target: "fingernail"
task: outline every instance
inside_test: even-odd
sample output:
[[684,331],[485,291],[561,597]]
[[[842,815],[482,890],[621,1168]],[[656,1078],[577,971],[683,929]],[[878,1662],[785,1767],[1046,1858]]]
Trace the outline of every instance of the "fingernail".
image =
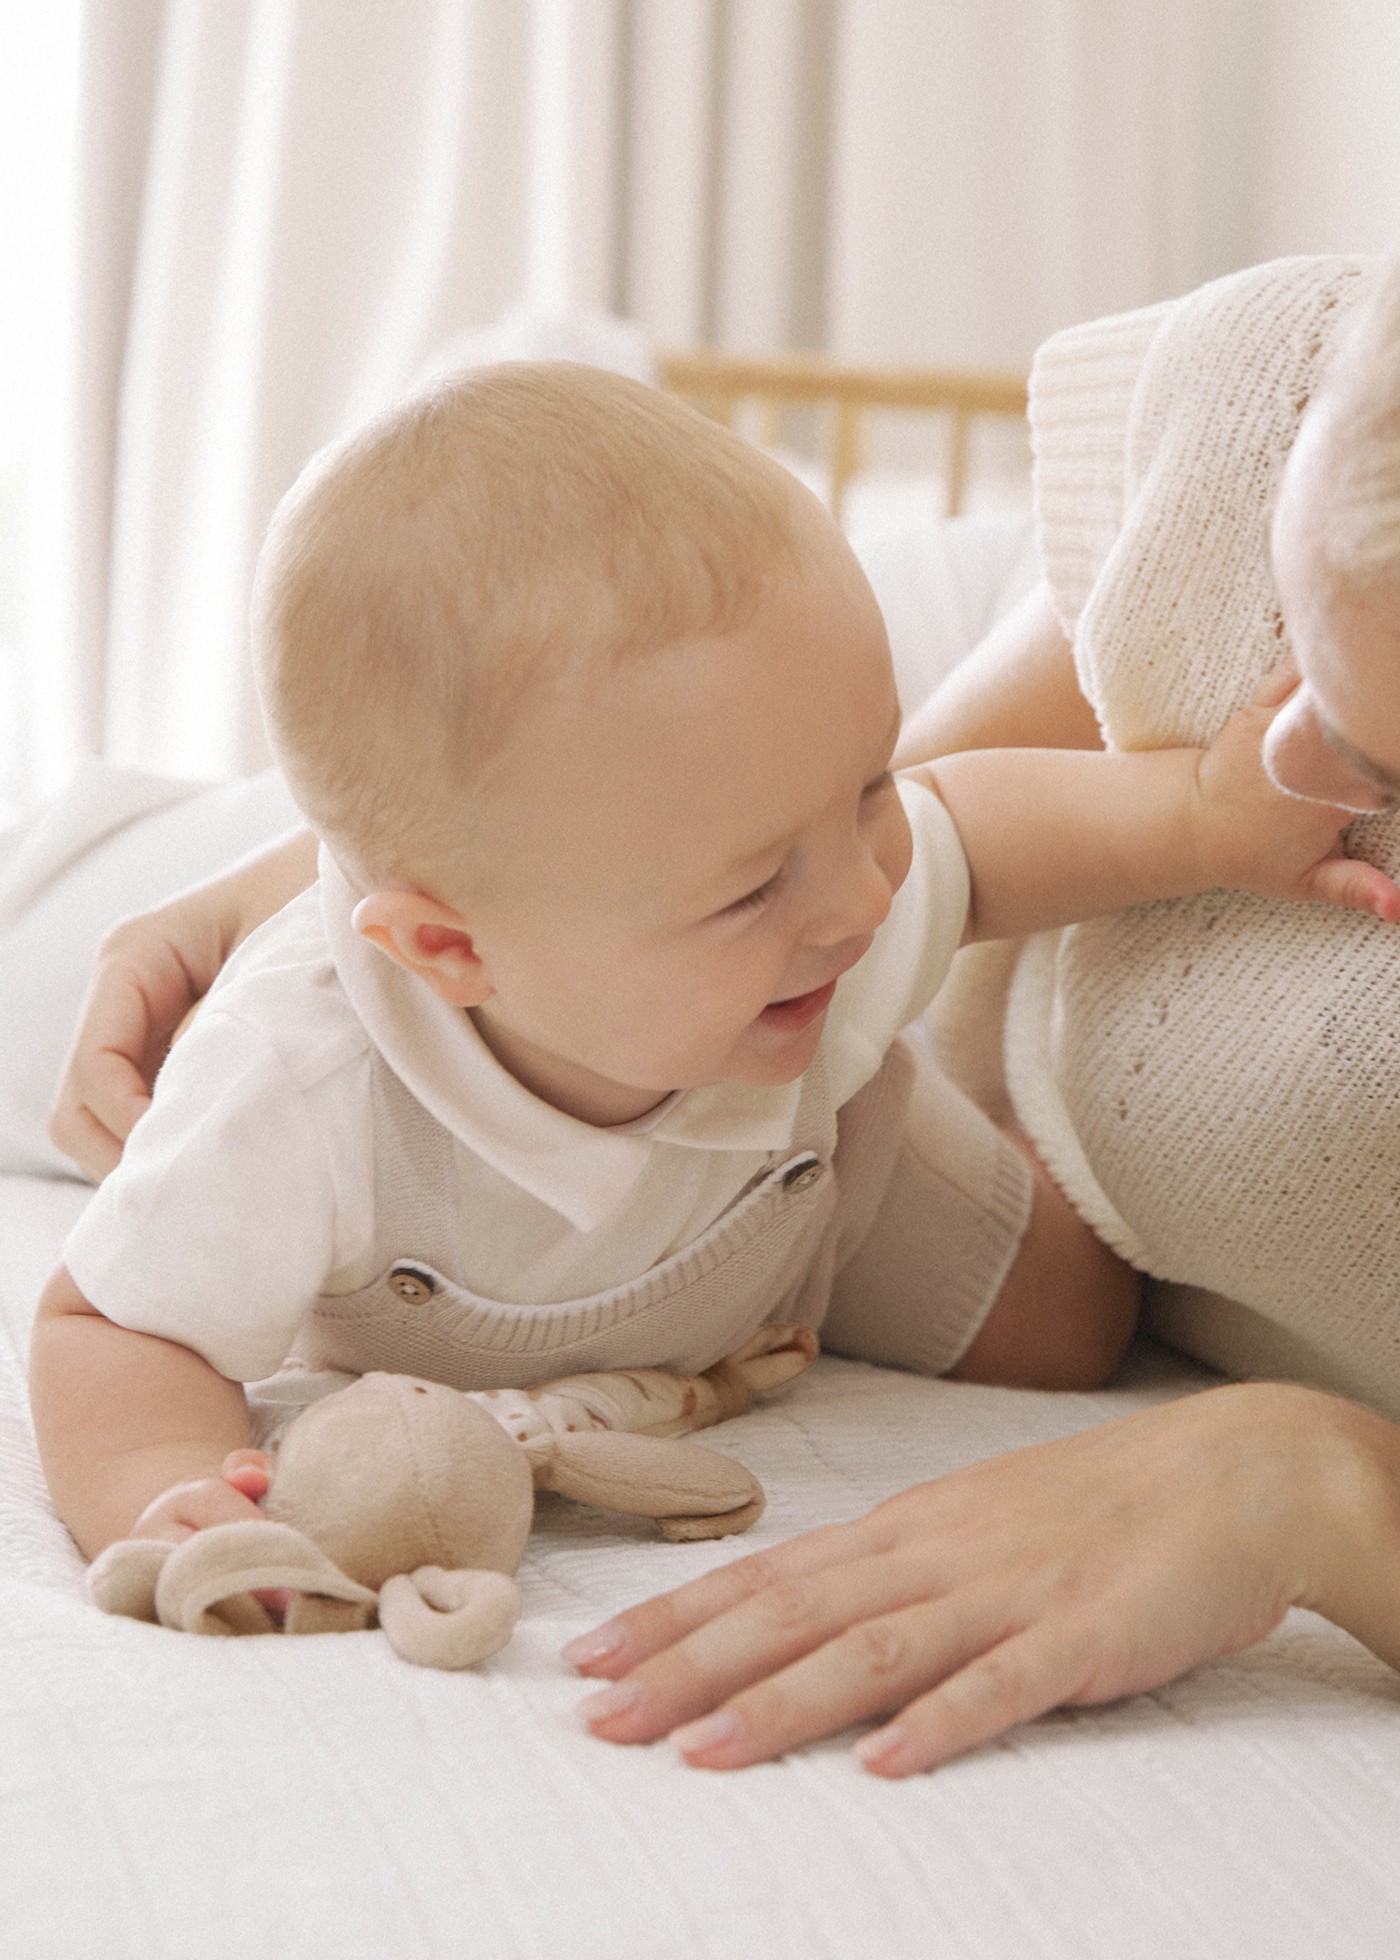
[[578,1706],[579,1713],[589,1724],[608,1719],[632,1709],[640,1702],[642,1690],[637,1683],[627,1681],[610,1686],[597,1693],[587,1696]]
[[853,1752],[866,1767],[888,1773],[914,1767],[912,1739],[907,1730],[899,1724],[891,1724],[867,1735],[853,1744]]
[[699,1754],[729,1742],[737,1736],[740,1726],[739,1717],[731,1710],[722,1710],[671,1732],[668,1739],[684,1756]]
[[619,1623],[610,1623],[591,1632],[575,1637],[561,1648],[561,1657],[570,1665],[581,1667],[615,1655],[623,1649],[627,1638],[625,1630]]

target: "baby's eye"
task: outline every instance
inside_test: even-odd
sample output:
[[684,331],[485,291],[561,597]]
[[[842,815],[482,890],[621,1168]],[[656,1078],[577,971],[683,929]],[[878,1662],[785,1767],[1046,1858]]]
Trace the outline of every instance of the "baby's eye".
[[724,917],[739,916],[758,909],[765,904],[781,885],[784,875],[784,868],[780,868],[769,880],[741,898],[724,907],[719,916]]

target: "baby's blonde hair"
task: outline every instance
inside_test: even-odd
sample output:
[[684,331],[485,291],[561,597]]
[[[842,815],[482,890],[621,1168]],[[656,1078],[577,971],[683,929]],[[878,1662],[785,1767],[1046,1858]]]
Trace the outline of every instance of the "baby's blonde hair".
[[1372,288],[1346,332],[1330,364],[1319,401],[1329,419],[1331,477],[1322,547],[1327,565],[1350,585],[1367,586],[1379,580],[1400,580],[1400,250],[1380,262]]
[[413,885],[452,900],[462,897],[475,797],[488,764],[517,732],[523,707],[579,661],[625,663],[689,635],[738,628],[784,568],[797,562],[792,479],[738,437],[658,391],[604,371],[558,362],[468,370],[403,403],[312,461],[277,510],[260,558],[253,608],[253,645],[270,740],[301,808],[349,873],[368,887]]

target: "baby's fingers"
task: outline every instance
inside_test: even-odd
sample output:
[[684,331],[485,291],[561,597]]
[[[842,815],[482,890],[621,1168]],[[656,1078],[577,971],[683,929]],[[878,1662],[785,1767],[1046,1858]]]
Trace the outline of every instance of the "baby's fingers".
[[1375,866],[1363,860],[1340,857],[1326,858],[1312,868],[1305,882],[1306,896],[1314,900],[1356,910],[1390,923],[1400,923],[1400,888]]
[[1250,703],[1250,707],[1276,710],[1298,688],[1300,678],[1297,666],[1290,655],[1271,669],[1257,687]]

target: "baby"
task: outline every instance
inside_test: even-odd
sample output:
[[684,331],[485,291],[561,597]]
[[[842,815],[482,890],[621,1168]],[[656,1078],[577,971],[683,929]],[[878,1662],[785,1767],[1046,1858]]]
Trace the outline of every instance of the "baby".
[[31,1394],[44,1464],[58,1510],[87,1556],[124,1535],[173,1536],[250,1513],[266,1490],[277,1415],[346,1375],[386,1366],[474,1389],[527,1384],[582,1369],[655,1365],[699,1373],[771,1319],[824,1324],[829,1343],[876,1358],[892,1343],[945,1371],[983,1349],[1010,1377],[1055,1380],[1060,1349],[1113,1358],[1130,1322],[1122,1276],[1042,1175],[946,1082],[910,1026],[928,1005],[961,941],[1017,934],[1228,882],[1280,897],[1324,897],[1399,918],[1400,891],[1336,848],[1344,815],[1281,797],[1259,765],[1265,708],[1239,715],[1210,748],[1131,756],[1054,750],[965,753],[895,779],[889,765],[900,722],[883,623],[855,559],[821,504],[749,446],[660,394],[588,368],[519,365],[467,374],[407,403],[312,463],[275,516],[259,567],[253,634],[268,728],[284,772],[323,845],[319,883],[246,943],[161,1073],[153,1104],[67,1244],[34,1328]]

